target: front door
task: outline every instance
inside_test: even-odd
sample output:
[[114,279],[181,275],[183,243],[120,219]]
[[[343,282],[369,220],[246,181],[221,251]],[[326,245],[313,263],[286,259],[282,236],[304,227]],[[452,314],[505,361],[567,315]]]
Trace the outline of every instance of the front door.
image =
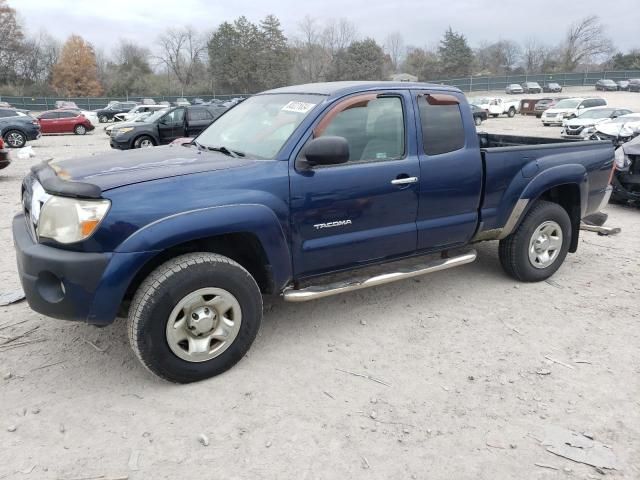
[[183,137],[185,134],[184,128],[185,120],[185,107],[177,108],[169,112],[158,121],[158,129],[159,139],[161,144],[167,144],[178,138]]
[[319,166],[304,170],[292,160],[290,169],[292,250],[295,276],[305,276],[324,273],[371,262],[376,260],[413,253],[416,248],[416,222],[419,188],[419,164],[415,149],[415,129],[413,108],[409,91],[385,92],[354,95],[340,101],[323,115],[314,128],[312,138],[327,135],[344,137],[349,144],[350,156],[348,163],[329,166]]

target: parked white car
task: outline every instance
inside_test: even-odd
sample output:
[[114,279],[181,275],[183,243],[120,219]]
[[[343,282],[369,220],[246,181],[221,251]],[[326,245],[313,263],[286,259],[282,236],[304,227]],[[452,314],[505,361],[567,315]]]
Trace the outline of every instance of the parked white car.
[[541,120],[544,126],[555,125],[562,125],[565,119],[573,118],[577,116],[585,109],[604,106],[608,106],[606,100],[601,98],[570,98],[559,101],[553,108],[547,110],[541,115]]
[[142,105],[138,105],[134,107],[126,113],[119,113],[114,115],[114,119],[117,121],[129,121],[133,119],[137,116],[142,113],[149,112],[153,112],[167,108],[162,105],[148,105],[144,104]]
[[582,139],[581,132],[586,128],[592,127],[604,121],[624,115],[632,113],[632,110],[625,108],[601,107],[594,107],[596,108],[583,109],[577,117],[563,121],[563,129],[561,133],[562,138],[580,140]]
[[469,102],[487,111],[489,115],[495,118],[505,113],[508,117],[514,117],[520,108],[520,101],[509,101],[501,98],[489,97],[485,97],[483,98],[477,98],[469,99]]

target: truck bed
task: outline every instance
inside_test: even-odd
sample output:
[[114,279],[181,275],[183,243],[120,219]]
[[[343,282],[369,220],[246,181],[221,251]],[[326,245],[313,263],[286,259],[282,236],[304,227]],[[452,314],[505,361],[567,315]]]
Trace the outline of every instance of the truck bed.
[[562,175],[575,174],[582,178],[586,172],[584,190],[587,204],[583,207],[586,212],[590,212],[597,208],[607,186],[613,162],[614,151],[611,143],[602,141],[577,141],[548,138],[478,133],[485,177],[485,182],[481,210],[481,224],[480,231],[488,231],[502,228],[514,206],[525,190],[539,175],[551,175],[563,171]]

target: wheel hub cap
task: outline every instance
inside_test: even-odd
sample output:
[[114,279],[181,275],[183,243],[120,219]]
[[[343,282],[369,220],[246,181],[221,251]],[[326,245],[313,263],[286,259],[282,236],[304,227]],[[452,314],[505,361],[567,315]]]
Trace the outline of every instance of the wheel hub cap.
[[531,264],[536,268],[545,268],[551,265],[558,258],[563,242],[563,235],[562,230],[558,223],[551,221],[546,221],[536,228],[531,238],[529,248],[529,259]]
[[238,335],[242,319],[241,309],[236,297],[226,290],[211,287],[197,290],[187,295],[179,301],[171,313],[167,322],[166,331],[166,340],[173,353],[182,359],[191,362],[203,362],[219,356],[231,345]]

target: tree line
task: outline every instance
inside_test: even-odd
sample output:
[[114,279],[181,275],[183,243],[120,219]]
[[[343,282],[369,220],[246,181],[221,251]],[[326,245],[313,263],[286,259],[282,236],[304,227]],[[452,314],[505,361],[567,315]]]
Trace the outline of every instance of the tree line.
[[246,94],[290,84],[342,80],[384,80],[399,72],[408,73],[423,81],[479,75],[493,75],[550,72],[569,72],[600,69],[640,69],[640,48],[624,53],[617,51],[597,16],[588,16],[568,27],[562,42],[556,45],[546,45],[533,37],[521,43],[506,39],[481,43],[473,48],[463,33],[448,28],[437,45],[418,47],[405,44],[401,32],[390,33],[383,42],[360,36],[354,24],[345,19],[325,21],[306,16],[291,36],[287,38],[278,18],[271,14],[255,24],[242,16],[231,22],[224,22],[211,32],[201,32],[189,26],[168,28],[148,47],[124,39],[109,52],[97,49],[79,35],[72,35],[63,42],[44,31],[28,35],[7,0],[0,1],[0,95],[139,96],[217,94]]

